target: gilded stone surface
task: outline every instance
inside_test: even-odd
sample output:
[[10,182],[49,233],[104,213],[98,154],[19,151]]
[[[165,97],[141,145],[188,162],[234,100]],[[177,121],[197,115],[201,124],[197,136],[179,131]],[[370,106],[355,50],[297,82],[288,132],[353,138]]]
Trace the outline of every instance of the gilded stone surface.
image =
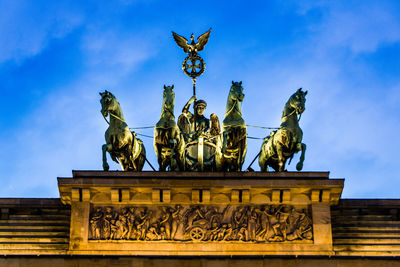
[[298,208],[288,205],[253,205],[249,206],[193,205],[177,205],[173,206],[133,206],[113,207],[109,206],[103,207],[99,206],[93,207],[89,220],[90,230],[89,240],[122,240],[159,241],[163,240],[174,241],[198,241],[221,242],[227,241],[240,242],[281,242],[299,240],[311,240],[313,235],[310,213],[307,208]]
[[[78,255],[220,255],[333,255],[332,237],[330,227],[330,205],[337,203],[343,186],[343,179],[329,179],[328,173],[307,173],[289,172],[285,173],[193,172],[98,172],[74,171],[74,179],[59,178],[60,194],[64,202],[71,204],[72,226],[76,229],[71,236],[70,254]],[[85,203],[91,209],[80,209],[80,203]]]

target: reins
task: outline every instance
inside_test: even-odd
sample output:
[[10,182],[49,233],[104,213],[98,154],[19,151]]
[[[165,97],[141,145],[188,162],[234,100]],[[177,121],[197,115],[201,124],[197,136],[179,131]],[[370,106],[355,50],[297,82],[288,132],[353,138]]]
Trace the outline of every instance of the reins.
[[[283,116],[282,120],[287,118],[288,117],[289,117],[295,113],[296,111],[296,109],[292,109],[294,110],[288,115]],[[299,122],[301,118],[302,112],[301,114],[300,112],[299,117],[297,120]]]
[[[240,101],[236,99],[232,101],[234,101],[234,104],[233,102],[232,106],[228,112],[226,112],[226,116],[224,117],[226,117],[235,109],[237,102],[238,102]],[[240,113],[240,117],[242,115],[241,112],[241,105],[238,111]],[[242,103],[241,104],[242,106]]]
[[[122,122],[126,123],[126,121],[125,121],[116,115],[110,112],[109,111],[110,116],[112,116],[117,119],[121,121]],[[106,124],[110,125],[110,122],[107,120],[106,115],[105,117],[102,113],[104,120],[108,123]]]

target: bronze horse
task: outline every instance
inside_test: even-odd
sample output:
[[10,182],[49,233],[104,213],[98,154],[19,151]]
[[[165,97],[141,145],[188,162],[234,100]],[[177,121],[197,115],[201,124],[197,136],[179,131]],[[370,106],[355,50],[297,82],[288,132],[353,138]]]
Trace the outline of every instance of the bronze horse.
[[137,138],[135,132],[130,131],[126,122],[125,122],[123,114],[119,103],[113,94],[107,91],[100,93],[101,98],[100,102],[102,107],[101,112],[105,119],[110,114],[110,119],[109,126],[105,133],[106,144],[102,145],[103,165],[103,169],[108,172],[109,166],[107,162],[106,152],[108,151],[113,161],[120,164],[124,171],[141,171],[144,165],[146,154],[145,148],[141,140]]
[[294,153],[301,151],[300,161],[297,163],[296,168],[298,171],[302,170],[305,156],[306,145],[302,141],[303,133],[298,123],[299,119],[297,115],[301,115],[304,111],[307,91],[303,92],[301,87],[291,96],[285,105],[282,115],[280,128],[276,131],[271,132],[270,136],[265,138],[261,150],[259,160],[260,167],[262,172],[269,171],[268,166],[272,167],[275,171],[282,172],[284,170],[287,159],[292,159]]
[[223,130],[222,139],[223,139],[221,153],[222,151],[222,171],[240,171],[244,162],[247,150],[247,130],[246,125],[242,117],[241,106],[238,104],[243,101],[244,97],[243,91],[242,82],[233,82],[228,96],[225,116],[222,125],[222,132]]
[[157,157],[160,171],[165,171],[169,166],[169,170],[174,171],[178,170],[183,171],[184,169],[184,151],[185,143],[180,131],[175,121],[174,110],[175,98],[175,94],[173,91],[174,86],[165,86],[164,84],[163,102],[160,120],[157,123],[154,129],[154,147]]

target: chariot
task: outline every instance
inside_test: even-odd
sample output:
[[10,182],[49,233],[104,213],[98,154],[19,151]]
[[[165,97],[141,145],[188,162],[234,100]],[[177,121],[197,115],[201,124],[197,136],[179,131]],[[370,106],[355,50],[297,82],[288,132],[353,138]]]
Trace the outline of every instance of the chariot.
[[220,136],[215,136],[210,138],[202,135],[195,140],[190,142],[185,145],[185,154],[184,158],[185,166],[185,170],[208,171],[215,171],[220,169],[221,148],[220,145]]
[[193,241],[202,241],[204,238],[205,240],[206,234],[207,232],[210,227],[210,223],[209,221],[205,219],[200,219],[202,220],[195,221],[191,227],[186,231],[186,236],[187,238],[192,240]]
[[226,210],[225,210],[221,213],[215,213],[209,217],[207,218],[202,218],[194,221],[191,225],[186,228],[185,235],[186,238],[196,242],[199,241],[204,241],[209,239],[210,235],[213,231],[218,230],[218,227],[221,223],[223,216],[224,215]]

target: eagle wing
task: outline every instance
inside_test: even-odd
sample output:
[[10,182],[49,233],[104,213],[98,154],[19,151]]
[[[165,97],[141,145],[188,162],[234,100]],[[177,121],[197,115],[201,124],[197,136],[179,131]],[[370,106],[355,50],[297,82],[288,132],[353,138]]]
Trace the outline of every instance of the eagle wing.
[[211,29],[210,27],[210,29],[199,37],[197,38],[198,42],[196,45],[196,50],[198,51],[202,51],[207,43],[210,35]]
[[173,37],[178,46],[181,46],[179,47],[183,48],[184,52],[187,53],[189,52],[189,48],[188,41],[187,39],[179,35],[172,31]]
[[210,127],[210,134],[213,136],[219,135],[221,132],[220,128],[220,124],[219,119],[217,115],[213,113],[213,114],[210,115],[211,126]]

